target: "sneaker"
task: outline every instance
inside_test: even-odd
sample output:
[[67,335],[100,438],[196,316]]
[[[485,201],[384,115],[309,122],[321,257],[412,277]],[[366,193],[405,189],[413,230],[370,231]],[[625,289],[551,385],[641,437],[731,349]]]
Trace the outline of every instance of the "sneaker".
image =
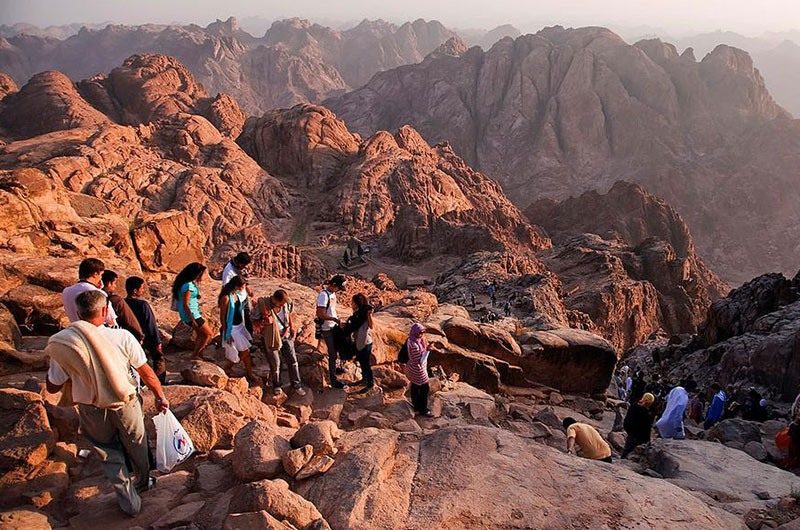
[[434,417],[434,416],[433,412],[429,409],[427,409],[423,415],[425,417],[430,418]]
[[157,480],[156,477],[150,476],[146,485],[136,486],[136,489],[137,493],[143,493],[143,492],[151,490],[155,488]]
[[294,390],[295,394],[302,397],[306,395],[307,393],[307,391],[301,387],[295,387]]
[[283,394],[283,391],[281,387],[274,387],[272,392],[274,393],[272,394],[278,396]]
[[333,388],[340,389],[346,389],[347,385],[338,380],[333,380],[335,381],[332,381],[330,386]]

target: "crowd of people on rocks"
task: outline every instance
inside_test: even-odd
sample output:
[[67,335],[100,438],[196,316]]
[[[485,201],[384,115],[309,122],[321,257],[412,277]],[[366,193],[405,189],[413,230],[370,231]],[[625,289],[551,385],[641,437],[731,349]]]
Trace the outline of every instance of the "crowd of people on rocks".
[[[103,261],[91,257],[80,262],[77,283],[62,290],[62,303],[71,325],[50,337],[46,350],[49,360],[46,385],[50,393],[61,393],[61,404],[77,404],[82,435],[92,444],[101,460],[104,475],[112,485],[123,513],[135,516],[141,509],[140,493],[155,486],[155,477],[150,476],[154,461],[147,442],[141,392],[142,383],[153,392],[158,413],[166,411],[170,405],[163,390],[167,382],[167,367],[155,312],[145,298],[146,280],[132,275],[125,282],[126,298],[119,295],[118,274],[105,268]],[[264,352],[269,366],[269,384],[274,394],[282,394],[281,365],[285,366],[294,393],[305,396],[294,344],[301,330],[291,297],[282,289],[257,297],[247,284],[247,269],[251,261],[249,254],[239,253],[224,266],[216,308],[219,312],[220,330],[214,331],[203,315],[200,287],[208,273],[206,265],[191,262],[178,273],[172,285],[172,309],[195,337],[190,359],[198,360],[217,334],[226,359],[222,368],[229,373],[240,361],[251,385],[265,384],[255,371],[252,351],[256,346]],[[316,297],[315,336],[326,347],[330,387],[347,390],[338,361],[356,359],[361,371],[361,379],[350,386],[362,388],[356,393],[367,393],[375,387],[371,361],[374,327],[373,308],[365,294],[359,293],[351,297],[352,315],[342,323],[337,313],[337,294],[345,289],[346,278],[335,274]],[[403,346],[405,373],[410,381],[410,397],[414,409],[419,415],[432,416],[428,405],[429,383],[427,364],[429,352],[423,324],[414,323]]]

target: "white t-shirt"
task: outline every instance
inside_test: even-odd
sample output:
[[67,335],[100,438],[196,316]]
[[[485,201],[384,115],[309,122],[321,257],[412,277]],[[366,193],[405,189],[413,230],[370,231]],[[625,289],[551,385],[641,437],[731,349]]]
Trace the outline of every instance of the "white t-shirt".
[[277,318],[277,322],[279,329],[279,331],[282,335],[289,323],[288,320],[288,316],[286,312],[286,305],[286,303],[277,314],[278,320]]
[[[88,291],[101,291],[105,295],[106,293],[94,285],[86,281],[81,281],[76,284],[66,288],[62,292],[62,302],[67,316],[72,323],[80,320],[76,305],[76,298],[82,293]],[[117,316],[109,300],[107,307],[108,307],[108,315],[105,323],[108,325],[116,325]]]
[[[317,303],[317,307],[327,308],[325,312],[326,316],[333,318],[337,318],[336,305],[337,301],[335,293],[331,293],[324,289],[318,296]],[[335,321],[327,320],[322,324],[322,330],[325,331],[333,329],[336,325]]]
[[[132,334],[126,330],[109,328],[105,326],[99,326],[98,329],[111,344],[118,347],[128,359],[131,376],[136,386],[138,386],[138,374],[135,370],[146,364],[147,360],[144,350]],[[92,391],[80,380],[74,380],[72,384],[72,392],[73,402],[91,404]],[[69,376],[55,360],[51,359],[47,377],[50,382],[56,385],[63,385],[69,380]]]
[[[221,281],[222,281],[222,286],[224,286],[232,280],[236,276],[240,275],[240,271],[229,261],[223,269]],[[242,289],[238,295],[240,301],[244,302],[248,299],[248,295],[246,289]]]

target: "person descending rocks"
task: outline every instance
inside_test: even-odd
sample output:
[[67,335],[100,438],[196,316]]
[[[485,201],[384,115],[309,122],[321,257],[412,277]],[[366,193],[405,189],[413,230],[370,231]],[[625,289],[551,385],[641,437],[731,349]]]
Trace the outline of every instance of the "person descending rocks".
[[[141,500],[139,493],[153,487],[156,481],[150,477],[150,463],[144,417],[140,399],[137,394],[138,383],[131,374],[131,367],[156,396],[156,407],[159,413],[165,411],[169,405],[157,376],[149,366],[144,351],[132,335],[124,329],[114,329],[103,326],[108,319],[108,307],[106,295],[98,290],[88,290],[75,297],[75,308],[80,319],[50,338],[46,350],[50,360],[46,383],[48,392],[57,393],[64,389],[61,404],[77,403],[82,434],[93,446],[100,459],[103,473],[112,485],[120,507],[124,513],[135,517],[141,510]],[[136,476],[135,482],[130,478],[130,467]]]
[[742,418],[749,421],[753,421],[762,422],[766,421],[768,416],[767,411],[767,402],[755,388],[751,387],[748,392],[748,394],[744,400],[742,406]]
[[295,326],[296,316],[294,312],[294,303],[284,289],[278,289],[269,297],[263,297],[259,298],[253,311],[253,316],[256,328],[261,330],[266,355],[271,368],[271,379],[274,394],[281,394],[281,357],[288,371],[290,382],[296,394],[306,396],[306,390],[302,387],[295,347],[295,340],[298,331]]
[[235,276],[224,285],[218,298],[218,304],[220,309],[221,339],[226,359],[225,371],[229,373],[234,365],[241,361],[244,366],[247,379],[254,384],[259,385],[263,382],[253,371],[250,351],[252,336],[246,328],[244,320],[244,311],[243,307],[246,302],[242,302],[241,292],[245,290],[246,284],[242,276]]
[[199,303],[200,295],[199,286],[206,273],[206,266],[198,262],[194,262],[187,265],[177,276],[172,287],[173,309],[179,313],[181,321],[192,329],[195,335],[195,342],[191,357],[200,360],[202,352],[212,339],[214,334],[208,324],[202,316]]
[[356,357],[361,370],[361,380],[355,383],[354,386],[365,385],[358,393],[368,393],[374,386],[374,379],[370,362],[373,344],[372,331],[374,327],[373,309],[364,293],[358,293],[352,297],[351,302],[353,313],[342,329],[348,335],[353,335],[356,348]]
[[638,446],[649,442],[653,425],[654,418],[650,409],[655,401],[655,396],[650,393],[644,393],[636,403],[632,403],[625,417],[623,427],[627,434],[626,443],[621,455],[621,459],[626,459],[629,454]]
[[[252,258],[247,252],[239,252],[227,263],[223,269],[221,280],[223,288],[234,276],[240,276],[247,282],[247,274]],[[239,295],[244,313],[245,326],[249,333],[253,334],[254,331],[250,313],[251,309],[250,302],[252,294],[248,285]]]
[[684,414],[688,404],[689,398],[689,393],[695,391],[697,386],[693,380],[689,380],[682,385],[677,386],[671,390],[666,399],[666,407],[660,419],[656,422],[656,426],[662,438],[685,439],[684,420]]
[[[102,275],[105,269],[104,263],[100,260],[96,258],[87,258],[82,261],[79,266],[78,272],[79,282],[62,290],[62,302],[67,316],[72,323],[80,320],[75,303],[77,296],[86,291],[93,290],[102,291]],[[107,315],[105,325],[112,326],[116,325],[116,314],[109,301]]]
[[510,317],[511,315],[511,303],[508,299],[504,304],[504,313],[505,317]]
[[156,318],[151,306],[148,302],[142,299],[145,283],[144,279],[136,276],[127,278],[125,287],[127,294],[125,301],[137,319],[144,336],[142,343],[144,349],[162,385],[166,384],[167,370],[163,353],[162,342]]
[[325,343],[328,355],[328,363],[330,383],[333,388],[345,388],[344,384],[338,379],[337,364],[338,355],[336,342],[337,327],[340,323],[337,313],[337,305],[336,293],[344,289],[346,284],[346,279],[341,275],[335,275],[329,281],[325,289],[320,292],[317,298],[315,323],[320,328],[321,338]]
[[724,412],[727,399],[726,393],[722,388],[720,384],[715,382],[711,384],[710,389],[712,396],[712,400],[707,412],[704,424],[704,429],[709,429],[722,418]]
[[581,454],[584,458],[612,463],[611,448],[595,428],[587,424],[577,422],[574,418],[568,417],[563,420],[562,425],[566,431],[567,439],[567,450],[569,454],[576,454],[576,444],[581,450]]
[[101,277],[104,291],[107,294],[109,302],[117,315],[117,325],[123,329],[128,331],[141,343],[144,338],[144,334],[136,317],[127,303],[120,295],[116,294],[118,275],[113,271],[107,269],[103,272]]
[[411,386],[410,390],[413,408],[419,414],[428,417],[433,417],[432,411],[428,408],[429,378],[427,370],[427,361],[429,354],[427,344],[424,338],[425,327],[420,323],[416,323],[412,325],[409,336],[407,340],[408,360],[405,367],[405,375],[411,381]]

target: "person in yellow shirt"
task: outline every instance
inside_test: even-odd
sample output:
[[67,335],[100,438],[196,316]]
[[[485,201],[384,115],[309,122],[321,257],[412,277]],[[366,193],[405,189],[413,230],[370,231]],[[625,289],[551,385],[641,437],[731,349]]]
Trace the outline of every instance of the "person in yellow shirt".
[[611,456],[611,449],[609,445],[595,428],[587,424],[577,422],[574,418],[568,417],[563,420],[562,425],[566,429],[567,439],[567,448],[569,454],[575,454],[575,448],[576,444],[581,450],[581,453],[584,458],[595,460],[599,460],[610,463],[612,461]]

